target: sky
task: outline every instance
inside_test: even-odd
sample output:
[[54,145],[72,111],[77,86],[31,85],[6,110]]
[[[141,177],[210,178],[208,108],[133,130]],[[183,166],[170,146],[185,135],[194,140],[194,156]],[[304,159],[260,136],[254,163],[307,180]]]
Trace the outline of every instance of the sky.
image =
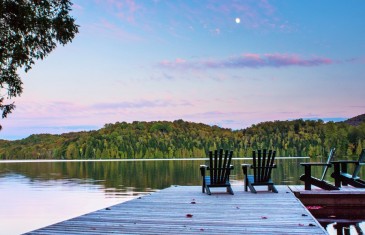
[[0,139],[12,140],[25,138],[32,134],[49,133],[54,134],[101,129],[105,124],[120,122],[174,120],[183,120],[234,129],[242,129],[265,121],[303,119],[343,120],[365,113],[365,0],[308,0],[304,1],[282,0],[86,0],[73,0],[72,14],[80,28],[74,40],[65,46],[58,46],[45,60],[37,61],[29,72],[20,71],[24,86],[23,94],[15,99],[16,109],[5,119],[0,120],[3,128],[0,132]]

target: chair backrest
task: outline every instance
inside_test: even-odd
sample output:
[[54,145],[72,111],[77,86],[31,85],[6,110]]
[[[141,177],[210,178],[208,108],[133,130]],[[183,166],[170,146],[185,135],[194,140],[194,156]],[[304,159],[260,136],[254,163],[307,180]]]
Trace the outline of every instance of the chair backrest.
[[271,176],[271,172],[274,167],[275,167],[274,162],[276,154],[276,151],[271,150],[267,151],[265,148],[262,152],[262,150],[258,150],[257,153],[257,158],[256,156],[256,152],[254,149],[253,154],[253,165],[250,167],[253,168],[254,174],[254,181],[257,182],[267,182],[270,180]]
[[212,151],[209,151],[209,157],[210,163],[209,167],[210,173],[210,183],[213,185],[218,185],[222,184],[222,185],[226,184],[227,180],[229,180],[229,178],[231,167],[231,161],[233,153],[233,151],[231,151],[220,149],[219,151],[217,150],[214,151],[214,156]]
[[361,167],[361,165],[365,163],[365,149],[362,149],[362,150],[359,157],[358,162],[355,167],[354,172],[352,176],[352,178],[357,178],[359,172]]
[[[335,148],[332,148],[329,153],[327,160],[327,162],[325,163],[329,164],[333,161],[336,150]],[[325,177],[328,169],[329,167],[330,166],[325,166],[323,172],[321,179],[322,180],[324,180]]]

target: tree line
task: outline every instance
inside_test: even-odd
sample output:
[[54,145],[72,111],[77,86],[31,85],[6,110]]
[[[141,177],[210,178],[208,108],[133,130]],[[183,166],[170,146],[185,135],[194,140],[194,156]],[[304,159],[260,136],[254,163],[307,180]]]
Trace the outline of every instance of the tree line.
[[327,155],[330,148],[336,147],[338,156],[349,156],[358,155],[365,146],[365,121],[356,126],[350,125],[344,122],[331,122],[325,123],[321,120],[299,120],[265,122],[240,130],[234,130],[209,125],[178,120],[172,122],[166,121],[142,122],[136,121],[132,123],[120,122],[113,124],[107,124],[99,130],[95,131],[66,133],[60,135],[42,134],[32,135],[25,139],[12,141],[0,140],[0,159],[140,159],[163,158],[185,158],[206,157],[208,151],[221,148],[226,149],[232,149],[235,157],[248,157],[252,155],[252,150],[259,149],[272,149],[277,151],[277,156],[308,156],[313,157]]

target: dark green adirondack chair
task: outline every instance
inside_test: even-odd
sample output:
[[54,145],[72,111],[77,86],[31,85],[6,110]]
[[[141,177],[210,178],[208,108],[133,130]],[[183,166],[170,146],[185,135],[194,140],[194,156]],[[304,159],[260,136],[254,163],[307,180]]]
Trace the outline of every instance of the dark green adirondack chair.
[[[225,187],[228,193],[234,195],[229,179],[230,173],[233,168],[231,164],[232,154],[233,156],[233,151],[231,151],[220,149],[219,151],[217,150],[214,151],[214,156],[212,151],[209,151],[209,166],[205,165],[200,165],[200,169],[203,182],[202,183],[202,191],[203,193],[207,192],[208,195],[212,195],[211,194],[210,188],[215,187]],[[207,175],[208,169],[210,173],[208,177]]]
[[[358,175],[360,171],[362,165],[365,165],[365,149],[362,149],[362,150],[357,161],[345,160],[335,161],[331,162],[334,164],[334,171],[332,175],[331,175],[335,180],[335,186],[340,187],[341,187],[341,184],[345,186],[350,185],[354,187],[361,188],[365,188],[365,181],[361,179]],[[355,164],[354,170],[352,175],[347,173],[347,165],[349,164]]]
[[[305,185],[305,190],[311,190],[311,185],[314,185],[320,188],[327,190],[339,190],[339,187],[337,187],[329,183],[324,180],[327,172],[330,167],[332,166],[331,162],[333,161],[335,154],[336,149],[332,148],[329,153],[326,163],[316,162],[301,163],[299,164],[305,167],[305,172],[300,178],[300,180],[304,181]],[[322,177],[319,179],[311,175],[311,167],[314,166],[320,166],[324,167],[323,174],[322,172]]]
[[[245,191],[248,191],[248,187],[252,193],[258,193],[254,187],[255,186],[268,186],[268,190],[273,192],[278,193],[271,178],[272,169],[276,168],[274,162],[276,154],[276,151],[269,150],[263,149],[265,150],[258,150],[257,152],[258,154],[256,158],[256,151],[253,151],[253,164],[241,164],[242,168],[245,179],[244,178],[245,184]],[[253,171],[253,175],[248,175],[248,170],[250,167]]]

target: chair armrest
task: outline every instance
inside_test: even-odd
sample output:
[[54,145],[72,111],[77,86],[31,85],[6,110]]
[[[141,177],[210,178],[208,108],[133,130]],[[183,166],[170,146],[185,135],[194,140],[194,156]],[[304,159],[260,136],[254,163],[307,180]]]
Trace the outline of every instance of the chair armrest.
[[307,162],[305,163],[300,163],[300,165],[305,166],[326,166],[331,167],[332,164],[328,163],[314,162]]
[[[278,167],[274,164],[271,166],[265,166],[265,168],[272,169],[272,168],[276,168]],[[258,168],[262,169],[262,167],[255,167],[251,165],[251,167],[249,168],[254,169],[260,169]]]
[[331,161],[331,162],[334,166],[335,170],[335,174],[337,174],[337,176],[340,172],[347,173],[347,165],[349,164],[353,164],[358,165],[359,163],[358,161],[352,160],[338,160],[336,161]]
[[201,175],[203,178],[205,175],[205,173],[208,167],[209,166],[204,165],[200,165],[200,169]]
[[247,175],[248,169],[250,166],[251,168],[251,164],[241,164],[241,165],[244,175]]
[[330,162],[334,164],[337,163],[358,163],[358,161],[354,160],[340,160],[336,161],[332,161]]

